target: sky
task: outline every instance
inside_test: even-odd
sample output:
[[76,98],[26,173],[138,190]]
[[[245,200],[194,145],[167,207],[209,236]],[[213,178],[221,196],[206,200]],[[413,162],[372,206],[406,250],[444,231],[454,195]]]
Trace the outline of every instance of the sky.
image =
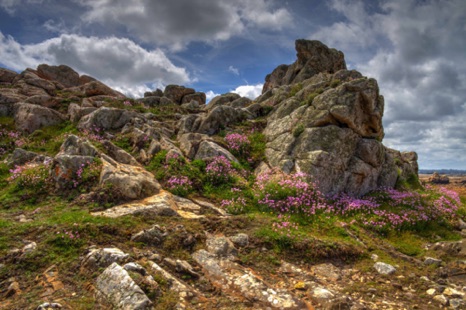
[[259,96],[266,75],[280,64],[291,64],[297,59],[293,41],[301,38],[321,41],[325,44],[344,52],[348,69],[356,69],[366,76],[376,78],[385,101],[385,112],[383,121],[385,132],[384,145],[403,151],[415,150],[418,154],[421,169],[445,168],[466,170],[466,0],[287,0],[169,0],[0,0],[0,66],[20,72],[26,68],[36,68],[38,64],[45,63],[53,65],[66,64],[82,74],[88,74],[129,96],[142,97],[144,92],[172,84],[184,85],[206,93],[209,100],[217,94],[233,92],[252,98]]

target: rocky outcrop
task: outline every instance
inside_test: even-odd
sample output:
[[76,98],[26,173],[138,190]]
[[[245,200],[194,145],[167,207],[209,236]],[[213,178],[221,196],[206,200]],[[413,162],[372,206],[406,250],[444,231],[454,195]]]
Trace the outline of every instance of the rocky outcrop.
[[359,72],[346,70],[343,54],[316,41],[297,40],[298,61],[289,66],[280,66],[266,78],[263,95],[257,99],[259,105],[273,107],[273,111],[269,114],[264,132],[267,138],[266,158],[269,164],[288,173],[297,171],[305,173],[316,182],[325,194],[335,194],[343,192],[358,196],[380,187],[393,187],[399,177],[406,180],[412,175],[417,175],[417,155],[413,153],[402,153],[385,148],[381,142],[384,136],[382,121],[384,102],[375,79],[363,77]]
[[319,41],[297,40],[295,45],[297,53],[297,61],[291,65],[282,65],[278,67],[270,74],[266,76],[265,83],[263,87],[263,93],[278,86],[291,84],[301,82],[321,72],[334,73],[342,69],[346,69],[346,65],[343,53],[334,49],[331,49]]
[[446,175],[440,175],[439,173],[435,172],[434,172],[430,178],[429,176],[428,182],[435,184],[449,184],[450,182],[450,180],[448,176]]

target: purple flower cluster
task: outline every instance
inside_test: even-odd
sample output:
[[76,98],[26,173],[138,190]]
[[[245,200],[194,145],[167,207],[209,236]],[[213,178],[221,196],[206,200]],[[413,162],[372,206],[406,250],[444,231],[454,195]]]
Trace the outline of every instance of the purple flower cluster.
[[49,175],[48,171],[50,166],[50,162],[46,162],[42,163],[27,163],[23,165],[17,166],[9,170],[11,175],[6,179],[9,181],[15,181],[19,186],[24,187],[36,187],[45,185],[49,180]]
[[306,180],[306,175],[302,173],[296,173],[288,175],[275,172],[259,175],[255,184],[256,194],[259,204],[273,210],[279,214],[304,214],[310,216],[315,214],[319,211],[326,211],[328,207],[324,197],[315,184]]
[[356,216],[363,225],[378,230],[391,228],[400,230],[424,223],[434,220],[449,220],[456,214],[459,200],[454,199],[459,196],[454,192],[447,190],[448,196],[441,196],[435,200],[424,200],[420,194],[413,192],[400,191],[393,189],[382,189],[374,193],[376,197],[356,198],[343,194],[332,198],[333,203],[329,210],[333,213],[343,216]]
[[246,135],[237,133],[230,133],[232,134],[227,134],[225,138],[225,142],[227,143],[229,150],[233,153],[237,155],[245,155],[250,147],[251,143]]
[[94,126],[92,126],[91,129],[83,129],[82,132],[84,136],[85,137],[90,140],[96,142],[102,143],[106,140],[103,134],[103,130],[101,128]]
[[190,192],[192,191],[192,183],[189,179],[188,177],[184,176],[171,176],[167,181],[167,188],[174,194],[180,196],[185,196]]
[[461,203],[460,198],[458,193],[452,190],[450,190],[444,187],[440,187],[438,190],[439,193],[446,196],[447,197],[454,201],[458,206],[462,204]]
[[[237,197],[227,200],[222,200],[221,205],[221,207],[225,208],[229,213],[234,214],[240,214],[244,212],[245,208],[247,205],[246,199],[245,198],[240,196],[241,197]],[[233,193],[240,191],[240,189],[236,188],[230,188]]]
[[231,180],[231,179],[236,172],[233,168],[230,162],[226,157],[222,156],[216,156],[206,167],[206,174],[208,178],[213,184],[217,184],[226,183]]
[[307,181],[306,175],[299,173],[285,175],[276,171],[271,171],[270,173],[259,175],[254,186],[255,194],[259,205],[263,206],[278,213],[279,220],[273,227],[289,227],[291,220],[284,221],[280,219],[285,215],[298,214],[310,216],[320,213],[324,213],[351,218],[353,223],[358,222],[374,230],[395,229],[399,230],[408,229],[420,224],[435,220],[440,221],[452,219],[456,214],[460,201],[459,196],[456,192],[443,188],[439,189],[437,193],[431,193],[435,196],[441,195],[436,199],[426,199],[418,193],[414,192],[400,191],[393,189],[381,189],[364,197],[352,197],[346,194],[325,198],[317,188],[316,184]]

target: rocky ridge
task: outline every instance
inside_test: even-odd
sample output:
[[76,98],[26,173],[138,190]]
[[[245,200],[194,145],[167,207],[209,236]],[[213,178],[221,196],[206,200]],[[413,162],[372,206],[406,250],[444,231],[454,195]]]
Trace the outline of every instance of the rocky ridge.
[[[431,265],[435,268],[434,281],[417,273],[405,274],[406,266],[393,266],[375,257],[370,268],[348,265],[340,261],[320,263],[273,261],[274,271],[248,266],[248,256],[273,257],[274,248],[270,244],[258,242],[253,236],[230,229],[219,229],[221,225],[246,225],[247,216],[236,220],[214,201],[208,201],[201,197],[181,198],[163,189],[155,175],[145,168],[163,152],[169,158],[208,161],[221,156],[234,163],[240,162],[217,137],[218,133],[243,123],[254,124],[266,137],[265,155],[254,165],[256,174],[280,170],[286,173],[303,172],[327,195],[345,193],[358,197],[380,187],[392,188],[417,176],[417,155],[389,149],[382,144],[384,134],[382,123],[384,103],[376,81],[346,68],[343,54],[316,41],[297,40],[297,62],[280,66],[267,76],[262,95],[253,101],[233,93],[218,96],[205,106],[205,94],[183,86],[173,85],[144,94],[144,98],[131,100],[91,77],[82,76],[67,66],[40,65],[36,70],[27,69],[20,74],[0,68],[0,116],[13,119],[15,128],[30,137],[40,136],[42,129],[59,124],[73,123],[78,132],[68,133],[54,155],[28,151],[19,147],[11,148],[6,162],[10,168],[28,164],[47,164],[55,191],[64,192],[76,187],[74,177],[95,163],[96,186],[79,195],[72,203],[79,206],[98,200],[101,190],[119,203],[111,207],[99,206],[88,214],[93,217],[111,219],[144,218],[144,224],[164,218],[170,224],[145,226],[142,230],[120,233],[117,248],[110,240],[87,248],[76,264],[82,276],[92,281],[88,289],[95,298],[95,304],[105,309],[152,309],[162,297],[175,293],[170,309],[394,309],[411,306],[421,308],[427,299],[433,309],[439,305],[460,309],[465,306],[463,287],[466,283],[460,276],[466,266],[431,258],[423,262],[406,260],[415,266]],[[338,257],[357,257],[369,249],[394,253],[391,259],[407,259],[373,240],[370,233],[352,230],[343,224],[340,232],[355,242],[334,250],[331,245],[312,240],[302,246],[301,251],[310,248],[318,252],[321,247]],[[46,290],[44,302],[36,309],[69,308],[66,302],[73,298],[59,279],[57,267],[51,266],[37,280]],[[22,293],[20,280],[10,277],[1,281],[2,297],[7,308]],[[38,251],[36,241],[26,241],[25,247],[10,250],[1,261],[10,264],[27,260],[28,255]],[[462,242],[430,244],[440,258],[450,254],[461,259],[464,255]],[[170,242],[176,242],[176,248],[186,251],[176,258],[158,252]],[[18,221],[28,223],[35,220],[36,210],[22,214]],[[368,281],[379,284],[355,291],[348,290]],[[175,112],[157,115],[166,107]],[[426,299],[413,295],[422,293],[431,296]],[[196,224],[197,231],[184,226]]]

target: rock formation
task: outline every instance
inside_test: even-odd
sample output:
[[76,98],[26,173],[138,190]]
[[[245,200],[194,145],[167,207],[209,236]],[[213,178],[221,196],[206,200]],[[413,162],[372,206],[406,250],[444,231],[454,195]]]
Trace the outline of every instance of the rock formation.
[[381,142],[384,136],[382,121],[384,106],[384,99],[380,94],[376,80],[362,76],[358,71],[347,71],[343,53],[329,48],[317,41],[296,40],[297,61],[291,65],[281,65],[267,76],[262,95],[255,100],[262,106],[272,107],[264,132],[267,138],[267,148],[266,153],[268,164],[289,173],[295,171],[304,172],[319,184],[321,190],[328,195],[343,192],[358,196],[380,187],[394,187],[399,174],[406,179],[411,174],[417,174],[417,155],[404,156],[399,152],[387,149]]

